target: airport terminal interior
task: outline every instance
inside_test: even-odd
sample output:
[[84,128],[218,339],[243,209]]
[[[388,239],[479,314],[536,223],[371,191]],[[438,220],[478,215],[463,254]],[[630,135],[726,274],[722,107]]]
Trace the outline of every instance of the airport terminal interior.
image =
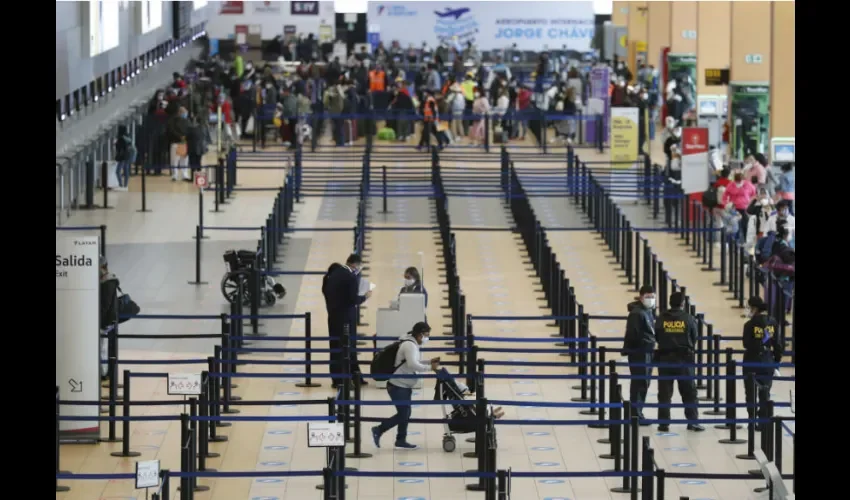
[[[57,207],[56,500],[617,500],[785,500],[795,496],[795,2],[663,1],[272,2],[94,0],[56,3],[57,65]],[[398,426],[375,438],[374,427],[397,413],[394,422],[409,420],[406,436],[394,444]],[[398,377],[410,362],[399,353],[412,340],[425,368]],[[389,371],[378,372],[382,354],[391,357]]]

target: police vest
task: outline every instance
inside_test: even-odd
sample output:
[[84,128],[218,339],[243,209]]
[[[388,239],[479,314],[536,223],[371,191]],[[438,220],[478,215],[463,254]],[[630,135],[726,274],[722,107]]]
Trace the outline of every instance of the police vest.
[[434,109],[436,106],[436,100],[432,97],[428,97],[425,103],[423,113],[424,117],[424,121],[429,122],[434,121]]

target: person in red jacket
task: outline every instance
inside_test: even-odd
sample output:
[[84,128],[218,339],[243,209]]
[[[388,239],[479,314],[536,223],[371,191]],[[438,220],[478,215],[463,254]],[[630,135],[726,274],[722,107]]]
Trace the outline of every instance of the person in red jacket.
[[530,109],[532,94],[531,90],[524,86],[521,86],[517,94],[516,104],[519,115],[519,119],[521,139],[525,139],[526,136],[529,117],[527,113]]

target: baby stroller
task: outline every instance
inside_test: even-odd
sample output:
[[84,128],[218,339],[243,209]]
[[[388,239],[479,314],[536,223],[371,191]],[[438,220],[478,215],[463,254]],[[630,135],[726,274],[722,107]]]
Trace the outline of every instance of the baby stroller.
[[[452,404],[451,407],[444,405],[444,418],[451,421],[445,425],[445,432],[443,438],[443,448],[445,452],[453,452],[456,448],[456,434],[466,434],[475,432],[477,423],[476,414],[476,407],[472,405],[466,405]],[[435,389],[435,400],[446,401],[455,401],[464,400],[466,391],[459,386],[448,372],[444,369],[439,372]]]
[[[258,256],[258,252],[247,250],[227,250],[223,256],[227,269],[221,281],[221,290],[224,297],[228,302],[233,303],[239,293],[240,283],[242,288],[242,305],[249,305],[251,300],[251,293],[247,271],[253,271],[255,263],[263,270],[263,260],[261,255]],[[279,284],[270,276],[262,276],[260,285],[261,299],[260,305],[266,305],[271,306],[275,304],[277,299],[282,299],[286,293],[285,288]]]

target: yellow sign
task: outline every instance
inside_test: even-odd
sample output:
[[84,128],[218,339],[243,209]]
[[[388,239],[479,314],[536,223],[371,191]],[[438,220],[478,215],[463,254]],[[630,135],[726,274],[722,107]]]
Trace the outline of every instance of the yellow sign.
[[627,46],[627,35],[622,35],[619,40],[620,46],[626,48]]
[[643,53],[647,52],[647,43],[642,41],[637,41],[635,46],[636,52],[643,52]]
[[615,107],[611,109],[610,152],[612,168],[616,168],[625,169],[630,168],[638,161],[639,153],[638,149],[639,133],[639,109],[631,107],[627,108],[623,107]]

